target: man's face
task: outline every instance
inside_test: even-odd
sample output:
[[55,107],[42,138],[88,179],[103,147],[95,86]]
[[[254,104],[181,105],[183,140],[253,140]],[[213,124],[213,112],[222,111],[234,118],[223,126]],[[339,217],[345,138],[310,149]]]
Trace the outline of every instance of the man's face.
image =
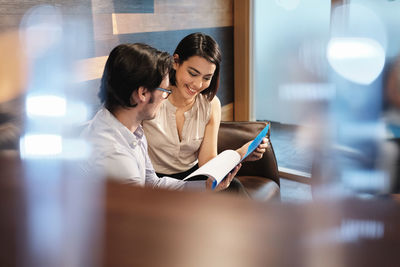
[[[163,91],[158,90],[154,90],[151,94],[151,96],[149,100],[144,107],[143,112],[143,120],[149,120],[153,119],[156,115],[162,102],[166,99],[161,95],[163,95]],[[167,89],[169,86],[169,77],[170,76],[166,75],[159,86],[161,88]]]

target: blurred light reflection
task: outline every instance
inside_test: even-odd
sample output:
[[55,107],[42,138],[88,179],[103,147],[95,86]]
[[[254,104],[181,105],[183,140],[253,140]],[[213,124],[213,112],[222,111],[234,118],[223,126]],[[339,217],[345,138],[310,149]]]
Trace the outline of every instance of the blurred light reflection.
[[339,135],[338,137],[342,140],[353,141],[370,140],[374,140],[378,141],[385,137],[385,125],[382,123],[377,121],[369,122],[356,122],[352,121],[354,122],[349,122],[341,124],[339,128]]
[[82,123],[88,120],[89,118],[89,114],[88,107],[85,103],[77,101],[69,101],[67,104],[67,111],[64,124],[71,124]]
[[297,8],[300,3],[300,0],[275,0],[276,4],[287,10],[293,10]]
[[[29,60],[26,64],[30,71],[29,82],[26,87],[23,133],[19,138],[20,156],[23,160],[26,186],[26,226],[27,236],[26,247],[22,248],[18,257],[22,259],[23,266],[98,266],[90,263],[97,260],[89,256],[96,246],[91,238],[101,226],[101,220],[92,212],[94,206],[101,202],[101,183],[96,184],[88,178],[84,180],[77,164],[88,157],[90,149],[84,141],[78,138],[78,124],[86,120],[88,116],[88,106],[82,101],[81,92],[73,78],[76,74],[75,61],[87,57],[90,41],[91,25],[87,24],[87,13],[72,15],[69,5],[61,3],[57,6],[43,5],[35,6],[25,13],[20,23],[19,34],[23,49]],[[78,5],[72,8],[78,10]],[[66,15],[61,12],[67,11]]]
[[279,96],[281,99],[299,101],[320,101],[331,100],[335,97],[336,93],[336,89],[333,84],[325,83],[295,83],[291,84],[284,84],[280,86],[279,91]]
[[325,54],[326,54],[326,40],[322,38],[318,39],[313,39],[309,38],[303,41],[299,46],[298,51],[298,59],[300,63],[304,66],[304,68],[319,79],[325,81],[327,77],[328,70],[327,61]]
[[29,116],[41,116],[58,117],[63,117],[66,113],[66,99],[63,97],[52,95],[41,95],[37,96],[26,96],[26,111]]
[[385,61],[385,52],[382,46],[376,40],[365,38],[333,38],[328,42],[327,53],[327,57],[330,64],[335,71],[350,81],[362,84],[369,84],[375,80],[382,71]]
[[314,245],[319,244],[321,245],[333,243],[352,243],[360,241],[362,239],[379,239],[383,238],[385,230],[384,223],[379,221],[371,220],[347,219],[342,220],[340,226],[328,229],[325,231],[316,233],[310,237],[309,241]]
[[84,140],[80,139],[70,139],[64,138],[60,135],[40,134],[35,135],[31,134],[30,135],[26,134],[20,141],[21,158],[27,159],[30,158],[39,158],[62,159],[72,160],[83,159],[89,157],[90,153],[90,147]]
[[386,172],[378,170],[346,170],[342,172],[342,182],[344,186],[351,189],[356,191],[371,192],[385,192],[389,189],[390,185],[390,178]]
[[64,138],[63,143],[63,149],[61,157],[64,159],[69,160],[80,160],[87,159],[90,155],[90,150],[91,152],[90,146],[88,143],[81,139],[68,139]]
[[20,34],[25,44],[25,51],[28,56],[32,58],[37,58],[42,56],[53,46],[61,42],[63,33],[62,22],[62,15],[56,7],[48,5],[39,5],[29,10],[24,16],[21,21],[21,29]]
[[36,134],[38,135],[31,134],[27,134],[21,138],[20,145],[20,153],[22,158],[48,157],[58,155],[62,153],[62,138],[60,135],[42,134]]
[[382,222],[371,220],[364,220],[346,219],[348,220],[343,220],[339,229],[338,234],[341,240],[345,242],[355,242],[359,240],[364,238],[371,239],[379,239],[383,237],[384,233],[384,225]]
[[383,51],[383,49],[379,43],[372,39],[362,38],[334,38],[329,41],[328,48],[328,58],[333,59],[346,59],[367,58],[371,58],[380,57],[383,55],[379,52]]

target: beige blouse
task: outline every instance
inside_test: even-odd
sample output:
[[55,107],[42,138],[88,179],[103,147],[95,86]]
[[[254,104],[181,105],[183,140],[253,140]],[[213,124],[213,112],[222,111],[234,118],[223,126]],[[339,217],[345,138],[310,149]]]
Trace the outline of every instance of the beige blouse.
[[148,143],[148,152],[154,168],[158,173],[171,174],[182,172],[187,170],[197,164],[198,160],[198,152],[204,136],[205,128],[210,118],[211,110],[211,103],[201,94],[199,94],[192,108],[184,113],[185,120],[182,131],[182,141],[179,140],[176,122],[176,107],[171,104],[168,99],[162,103],[156,117],[152,120],[143,121],[143,127]]

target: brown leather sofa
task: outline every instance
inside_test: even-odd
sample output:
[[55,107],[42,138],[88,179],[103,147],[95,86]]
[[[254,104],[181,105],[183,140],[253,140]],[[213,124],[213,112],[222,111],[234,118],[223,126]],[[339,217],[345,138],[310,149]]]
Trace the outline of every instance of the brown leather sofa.
[[[270,128],[267,135],[269,142],[269,147],[260,160],[251,162],[244,162],[237,175],[237,177],[244,186],[249,195],[253,199],[265,201],[274,199],[276,200],[280,200],[280,188],[278,168],[276,159],[272,144],[269,138],[270,134]],[[218,137],[218,153],[219,153],[227,149],[237,149],[247,142],[255,138],[260,131],[270,122],[245,122],[221,122]]]

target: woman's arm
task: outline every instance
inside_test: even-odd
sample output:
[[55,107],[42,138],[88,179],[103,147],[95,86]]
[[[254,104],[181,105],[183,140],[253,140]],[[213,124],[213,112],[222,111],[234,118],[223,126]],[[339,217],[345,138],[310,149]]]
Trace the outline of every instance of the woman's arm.
[[200,167],[213,158],[217,155],[217,144],[218,134],[221,118],[221,103],[216,95],[211,102],[211,110],[210,119],[205,128],[205,131],[202,143],[199,150],[198,161],[199,168]]
[[[255,161],[260,159],[264,156],[263,155],[268,147],[268,138],[266,137],[265,136],[262,140],[261,144],[245,159],[242,161]],[[236,150],[240,155],[242,159],[243,158],[247,152],[249,146],[253,140],[251,140],[245,144],[240,148]]]

